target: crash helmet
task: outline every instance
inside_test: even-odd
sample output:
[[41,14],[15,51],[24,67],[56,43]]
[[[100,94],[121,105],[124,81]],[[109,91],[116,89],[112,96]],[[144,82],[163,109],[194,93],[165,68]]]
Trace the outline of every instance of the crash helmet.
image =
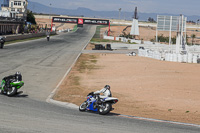
[[14,74],[16,75],[20,75],[22,74],[18,71]]
[[18,71],[15,73],[17,81],[21,81],[22,79],[21,73]]
[[107,84],[104,88],[108,89],[109,90],[110,90],[110,86],[108,85]]

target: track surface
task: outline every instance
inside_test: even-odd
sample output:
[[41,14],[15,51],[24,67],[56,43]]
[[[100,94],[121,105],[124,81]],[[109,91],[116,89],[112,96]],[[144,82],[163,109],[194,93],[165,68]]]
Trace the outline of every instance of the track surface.
[[0,77],[2,78],[17,71],[21,71],[25,85],[22,89],[25,92],[17,97],[10,98],[0,94],[0,132],[3,133],[64,133],[68,132],[73,133],[95,132],[100,133],[106,132],[125,133],[199,133],[200,129],[199,127],[188,126],[166,123],[156,122],[120,117],[116,114],[112,114],[105,116],[101,116],[97,114],[89,112],[80,112],[77,110],[62,107],[44,102],[48,96],[62,78],[64,74],[69,68],[83,48],[94,34],[95,27],[85,26],[76,32],[51,37],[50,42],[47,42],[46,39],[42,39],[5,46],[5,49],[0,49]]

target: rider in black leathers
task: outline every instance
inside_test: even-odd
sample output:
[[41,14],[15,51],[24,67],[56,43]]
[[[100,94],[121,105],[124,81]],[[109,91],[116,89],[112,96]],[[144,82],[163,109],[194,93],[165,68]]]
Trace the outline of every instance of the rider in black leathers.
[[47,39],[48,42],[50,39],[50,31],[48,31],[50,30],[46,31]]
[[12,87],[10,85],[11,81],[22,81],[22,76],[20,72],[16,72],[14,75],[10,75],[3,78],[4,81],[5,79],[5,88],[3,93],[7,93],[8,88]]

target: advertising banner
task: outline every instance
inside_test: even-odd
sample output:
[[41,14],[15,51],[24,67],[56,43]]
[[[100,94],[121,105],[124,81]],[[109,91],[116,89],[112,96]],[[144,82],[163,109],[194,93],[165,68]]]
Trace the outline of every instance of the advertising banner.
[[109,25],[109,20],[93,19],[84,19],[84,24],[88,24],[99,25]]
[[75,18],[67,18],[57,17],[53,17],[53,22],[66,23],[77,23],[79,25],[87,24],[98,25],[109,25],[109,20],[95,19],[89,19]]
[[78,19],[78,24],[83,24],[83,19]]
[[78,18],[65,18],[57,17],[53,17],[53,22],[66,23],[78,23]]

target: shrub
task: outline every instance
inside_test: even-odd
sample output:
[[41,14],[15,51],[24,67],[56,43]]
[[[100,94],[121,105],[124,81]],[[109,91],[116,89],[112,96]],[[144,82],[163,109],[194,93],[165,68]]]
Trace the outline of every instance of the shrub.
[[[166,42],[164,43],[169,42],[169,37],[166,37],[162,35],[164,34],[158,36],[158,41],[161,42]],[[171,42],[172,44],[176,44],[176,37],[175,36],[171,38]],[[149,41],[154,42],[155,42],[156,38],[157,37],[154,38]]]

